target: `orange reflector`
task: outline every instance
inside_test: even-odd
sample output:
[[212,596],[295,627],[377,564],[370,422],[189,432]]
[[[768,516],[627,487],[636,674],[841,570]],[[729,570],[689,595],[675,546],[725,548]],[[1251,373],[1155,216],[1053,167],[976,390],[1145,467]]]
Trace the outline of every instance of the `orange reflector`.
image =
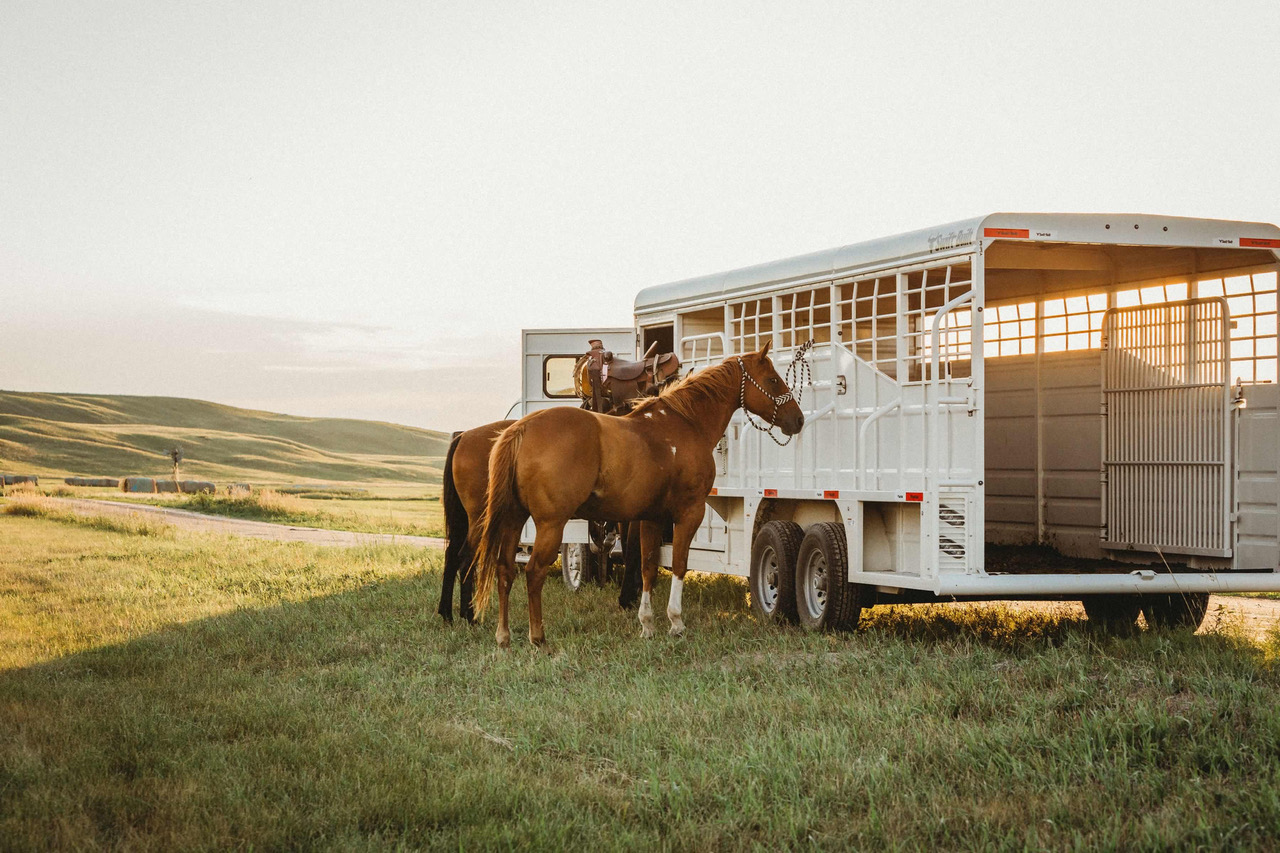
[[764,497],[777,497],[777,489],[764,489]]
[[718,494],[718,489],[714,487],[709,491],[709,496],[714,496]]
[[1280,249],[1280,239],[1260,238],[1240,238],[1238,242],[1241,247],[1263,248]]
[[840,494],[838,490],[827,490],[823,492],[823,499],[838,499]]
[[905,495],[905,500],[909,502],[923,502],[923,493],[917,492],[907,492]]
[[1020,239],[1029,239],[1029,229],[995,228],[984,228],[984,237],[993,238]]

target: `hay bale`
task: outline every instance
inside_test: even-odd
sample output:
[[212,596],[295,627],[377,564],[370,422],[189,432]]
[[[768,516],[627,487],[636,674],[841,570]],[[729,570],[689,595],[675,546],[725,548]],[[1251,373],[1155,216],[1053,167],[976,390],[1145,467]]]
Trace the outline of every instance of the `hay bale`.
[[85,485],[85,478],[81,477],[68,477],[64,479],[64,484],[71,486],[81,486]]
[[161,493],[178,493],[179,491],[178,483],[171,480],[155,480],[156,492]]
[[181,487],[182,492],[190,494],[207,493],[212,494],[216,492],[216,487],[212,482],[188,480],[182,482]]
[[229,484],[227,490],[229,494],[235,494],[239,493],[246,494],[250,493],[252,489],[251,485],[247,483],[232,483],[234,484]]
[[120,481],[120,487],[122,491],[130,493],[154,493],[157,491],[155,479],[143,477],[127,477]]
[[32,475],[4,475],[4,486],[24,484],[38,485],[39,481],[38,476]]
[[119,485],[119,480],[116,478],[97,478],[91,482],[91,485],[98,487],[113,488],[117,488]]

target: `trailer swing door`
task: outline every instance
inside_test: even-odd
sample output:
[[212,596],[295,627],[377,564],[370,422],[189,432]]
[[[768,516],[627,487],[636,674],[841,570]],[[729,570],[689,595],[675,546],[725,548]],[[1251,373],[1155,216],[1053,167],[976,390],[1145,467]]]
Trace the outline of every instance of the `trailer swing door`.
[[1232,466],[1229,313],[1225,298],[1212,298],[1112,309],[1104,316],[1102,343],[1102,546],[1108,548],[1220,557],[1231,557]]

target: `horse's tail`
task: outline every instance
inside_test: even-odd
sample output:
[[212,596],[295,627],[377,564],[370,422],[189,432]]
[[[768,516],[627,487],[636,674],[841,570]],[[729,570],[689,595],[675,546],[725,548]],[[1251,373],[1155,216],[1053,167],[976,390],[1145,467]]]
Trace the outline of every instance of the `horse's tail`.
[[442,498],[447,546],[445,552],[442,585],[442,594],[438,611],[447,621],[452,619],[452,591],[459,572],[465,577],[469,566],[464,564],[469,522],[468,515],[457,491],[453,473],[453,461],[463,433],[459,432],[453,435],[445,460],[442,487]]
[[512,528],[523,523],[526,513],[517,493],[517,459],[524,435],[524,424],[517,423],[503,432],[494,445],[490,455],[488,491],[485,509],[480,522],[481,530],[474,569],[475,583],[473,606],[478,616],[482,618],[491,598],[496,579],[497,568],[504,542]]

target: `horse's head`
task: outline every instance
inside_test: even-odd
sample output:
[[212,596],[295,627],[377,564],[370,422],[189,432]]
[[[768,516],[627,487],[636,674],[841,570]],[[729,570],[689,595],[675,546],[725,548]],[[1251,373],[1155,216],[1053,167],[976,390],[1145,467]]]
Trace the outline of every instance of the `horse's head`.
[[771,425],[776,424],[785,435],[791,436],[800,432],[804,424],[804,416],[790,389],[775,369],[768,355],[772,343],[767,341],[763,348],[757,352],[745,354],[739,357],[744,374],[740,404],[749,412],[763,419]]

